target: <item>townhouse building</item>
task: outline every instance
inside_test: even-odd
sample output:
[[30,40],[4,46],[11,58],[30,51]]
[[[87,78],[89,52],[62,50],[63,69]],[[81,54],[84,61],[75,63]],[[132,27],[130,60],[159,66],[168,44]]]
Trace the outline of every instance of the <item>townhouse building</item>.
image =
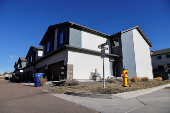
[[151,51],[154,53],[151,54],[152,58],[152,63],[154,72],[155,71],[159,71],[166,72],[170,70],[170,48],[166,48],[168,49],[163,49],[155,51]]
[[30,46],[30,47],[27,54],[25,58],[27,59],[26,65],[27,66],[23,68],[23,74],[22,81],[28,81],[33,82],[34,80],[34,74],[36,71],[36,64],[34,62],[40,59],[43,55],[43,48],[41,47]]
[[15,75],[21,79],[22,78],[23,70],[23,69],[26,65],[27,59],[26,61],[25,57],[19,57],[18,62],[15,62],[14,67],[15,70],[14,71]]
[[[80,80],[84,79],[88,80],[93,78],[91,73],[97,69],[99,73],[103,76],[103,61],[101,57],[101,49],[98,48],[98,46],[104,43],[107,44],[108,50],[105,50],[104,66],[105,66],[105,78],[112,76],[117,77],[121,77],[121,71],[124,65],[127,67],[129,72],[128,76],[130,78],[134,76],[143,77],[148,77],[153,80],[152,66],[151,63],[150,47],[152,47],[152,44],[140,28],[139,26],[134,27],[124,31],[121,31],[115,34],[111,35],[106,34],[92,29],[72,22],[67,22],[61,23],[54,25],[49,26],[42,39],[39,44],[43,47],[42,53],[42,57],[34,61],[35,57],[30,58],[29,51],[26,57],[27,61],[27,65],[23,68],[25,77],[34,73],[44,73],[44,77],[47,77],[48,80],[53,80],[57,81],[60,79],[76,79]],[[33,70],[30,72],[28,71]]]

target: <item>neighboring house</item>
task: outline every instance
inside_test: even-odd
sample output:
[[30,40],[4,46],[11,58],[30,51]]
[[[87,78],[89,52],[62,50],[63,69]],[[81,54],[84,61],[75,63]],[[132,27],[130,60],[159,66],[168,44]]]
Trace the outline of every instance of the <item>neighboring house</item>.
[[152,62],[154,72],[155,71],[163,71],[167,72],[170,68],[170,48],[166,48],[168,49],[156,50],[158,51],[153,51],[152,58]]
[[15,72],[14,70],[15,75],[21,78],[22,78],[23,70],[23,69],[26,65],[27,60],[23,57],[19,57],[18,62],[15,62],[14,69],[15,67]]
[[30,48],[25,58],[26,59],[27,59],[26,65],[27,66],[22,69],[24,70],[22,80],[25,81],[34,81],[33,73],[37,72],[36,71],[36,65],[34,64],[33,63],[38,60],[43,56],[43,48],[41,47],[30,46]]
[[4,76],[12,76],[13,73],[11,72],[6,72],[5,71]]
[[112,76],[117,77],[121,77],[121,71],[124,65],[127,67],[129,72],[128,76],[130,78],[134,76],[143,77],[148,77],[153,80],[152,66],[151,63],[150,47],[152,47],[151,43],[143,32],[139,26],[134,27],[130,29],[111,35],[105,34],[101,32],[76,24],[72,22],[66,22],[58,24],[49,26],[47,30],[40,43],[43,47],[43,57],[39,59],[35,60],[35,53],[29,51],[26,57],[27,61],[27,67],[23,68],[25,76],[26,74],[27,76],[30,70],[31,75],[36,72],[37,73],[44,73],[48,80],[70,79],[92,79],[92,73],[96,68],[103,78],[103,60],[101,57],[101,49],[98,48],[98,46],[104,43],[107,43],[108,50],[105,51],[106,55],[104,61],[105,74],[105,78]]
[[16,71],[19,67],[18,62],[15,62],[14,67],[14,71]]

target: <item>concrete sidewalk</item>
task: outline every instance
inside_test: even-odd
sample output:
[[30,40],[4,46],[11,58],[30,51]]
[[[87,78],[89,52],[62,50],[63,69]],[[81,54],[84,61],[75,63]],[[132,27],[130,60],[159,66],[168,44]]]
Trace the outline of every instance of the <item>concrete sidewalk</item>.
[[111,97],[114,98],[116,97],[114,96],[119,97],[125,99],[136,97],[141,95],[151,93],[158,90],[163,89],[165,87],[170,87],[170,84],[166,84],[166,85],[159,86],[151,88],[144,89],[135,91],[125,92],[116,94],[112,94]]
[[136,108],[144,106],[143,103],[142,103],[135,98],[131,99],[128,100],[128,101],[125,99],[108,99],[94,98],[82,97],[69,95],[61,94],[52,94],[53,96],[69,101],[81,106],[86,107],[93,110],[104,113],[124,113],[133,109]]
[[83,97],[70,95],[62,94],[52,94],[53,96],[69,101],[81,106],[86,107],[99,112],[106,113],[134,113],[139,112],[143,113],[143,112],[166,113],[170,113],[170,90],[166,89],[162,89],[165,87],[169,87],[170,85],[170,84],[165,85],[160,86],[152,88],[151,88],[135,91],[128,92],[116,94],[110,95],[114,98],[110,99],[96,98]]

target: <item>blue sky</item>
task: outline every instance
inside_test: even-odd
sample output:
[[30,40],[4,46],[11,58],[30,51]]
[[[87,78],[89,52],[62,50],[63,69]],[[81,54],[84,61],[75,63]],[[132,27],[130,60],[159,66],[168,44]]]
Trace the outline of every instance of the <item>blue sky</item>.
[[170,38],[170,0],[83,0],[85,1],[77,0],[0,0],[0,65],[0,73],[7,71],[13,71],[14,62],[18,60],[18,57],[25,57],[28,51],[30,46],[38,46],[41,40],[49,25],[60,23],[67,21],[71,21],[78,24],[97,30],[110,35],[129,28],[139,25],[154,46],[150,49],[155,50],[169,48]]

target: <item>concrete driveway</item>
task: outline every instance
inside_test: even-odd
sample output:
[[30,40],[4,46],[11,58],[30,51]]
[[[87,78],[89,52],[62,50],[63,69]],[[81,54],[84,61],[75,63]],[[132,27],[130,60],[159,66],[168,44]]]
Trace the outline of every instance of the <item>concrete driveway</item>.
[[81,97],[68,95],[60,94],[58,95],[54,94],[52,95],[60,98],[77,104],[91,109],[99,112],[108,113],[170,113],[170,89],[161,89],[150,93],[139,96],[127,99],[120,98],[116,97],[113,99],[103,99],[95,98]]
[[8,81],[4,80],[0,80],[0,113],[88,113],[86,112],[93,113],[97,112],[89,109],[64,100],[59,98],[53,97],[55,96],[50,95],[50,93],[42,91],[42,90],[34,88],[35,87],[25,86],[19,83],[9,83]]

